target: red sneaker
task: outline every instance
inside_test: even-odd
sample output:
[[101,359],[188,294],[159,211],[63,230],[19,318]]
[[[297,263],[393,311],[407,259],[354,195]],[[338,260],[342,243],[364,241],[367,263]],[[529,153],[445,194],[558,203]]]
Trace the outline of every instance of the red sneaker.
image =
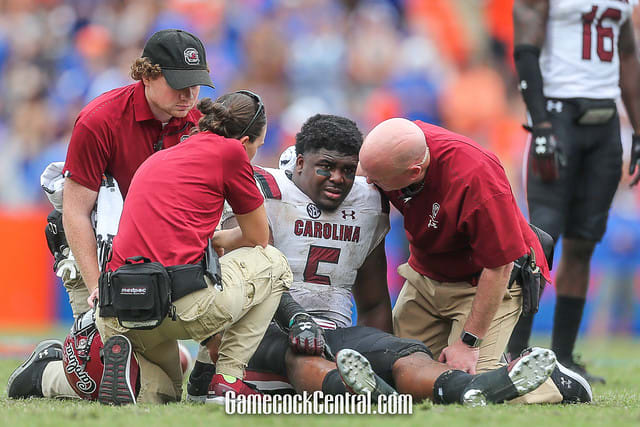
[[216,374],[213,378],[210,385],[207,399],[207,403],[217,403],[224,404],[224,402],[228,392],[234,393],[228,397],[232,399],[239,395],[250,396],[252,395],[259,396],[263,395],[251,385],[237,378],[226,375]]

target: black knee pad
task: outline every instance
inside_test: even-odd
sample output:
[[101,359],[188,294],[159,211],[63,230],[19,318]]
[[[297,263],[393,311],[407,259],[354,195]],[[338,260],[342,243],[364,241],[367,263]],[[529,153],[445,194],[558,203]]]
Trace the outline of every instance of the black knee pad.
[[289,346],[288,339],[288,334],[273,322],[269,326],[262,340],[248,364],[248,368],[257,371],[266,371],[275,373],[286,377],[285,355]]
[[413,339],[401,338],[374,328],[362,326],[356,326],[329,331],[326,331],[327,340],[334,353],[346,347],[357,351],[364,355],[370,362],[374,371],[384,380],[391,385],[395,385],[392,375],[392,369],[395,362],[401,358],[417,352],[426,353],[429,357],[433,357],[428,348],[421,342]]

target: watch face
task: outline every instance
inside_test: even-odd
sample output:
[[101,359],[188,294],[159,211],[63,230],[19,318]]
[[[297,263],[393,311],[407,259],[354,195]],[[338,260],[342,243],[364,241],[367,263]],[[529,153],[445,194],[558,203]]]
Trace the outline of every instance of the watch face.
[[472,334],[464,331],[461,337],[462,342],[472,347],[476,347],[479,343],[479,339],[475,336]]

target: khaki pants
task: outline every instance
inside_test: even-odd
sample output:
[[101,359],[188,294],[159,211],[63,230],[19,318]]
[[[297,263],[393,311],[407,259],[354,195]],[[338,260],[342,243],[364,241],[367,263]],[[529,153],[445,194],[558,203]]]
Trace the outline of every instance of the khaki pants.
[[130,339],[139,362],[141,383],[138,401],[158,403],[180,400],[182,393],[182,375],[177,344],[177,339],[193,339],[200,342],[223,330],[223,336],[215,372],[242,378],[245,367],[261,340],[278,306],[282,292],[289,288],[292,282],[292,274],[285,256],[272,246],[258,248],[240,248],[220,258],[224,290],[220,291],[208,281],[208,288],[197,291],[175,301],[177,320],[165,319],[160,326],[151,330],[131,330],[121,327],[116,318],[97,317],[97,325],[104,342],[115,334],[123,334]]
[[72,310],[74,319],[90,310],[90,306],[88,304],[87,300],[90,294],[81,276],[75,279],[64,279],[63,282],[65,288],[69,296],[69,300]]
[[[405,338],[412,338],[423,342],[432,352],[436,361],[444,348],[459,339],[470,311],[477,288],[465,282],[438,282],[420,274],[405,263],[398,267],[398,273],[406,279],[393,310],[393,327],[395,335]],[[502,355],[520,314],[522,305],[522,298],[520,286],[516,284],[507,290],[495,316],[480,346],[477,368],[478,373],[500,368]],[[527,403],[550,402],[555,403],[562,400],[562,396],[551,380],[547,380],[542,386],[530,393],[515,400]]]

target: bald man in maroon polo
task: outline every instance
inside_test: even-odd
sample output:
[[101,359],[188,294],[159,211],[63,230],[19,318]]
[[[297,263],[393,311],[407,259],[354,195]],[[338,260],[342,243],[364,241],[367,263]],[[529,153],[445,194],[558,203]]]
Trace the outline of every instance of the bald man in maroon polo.
[[[368,180],[383,189],[393,205],[403,214],[405,231],[410,247],[410,259],[397,270],[406,280],[393,311],[394,333],[402,337],[417,339],[425,343],[438,359],[453,367],[473,374],[497,367],[522,308],[521,287],[516,283],[508,289],[508,282],[514,261],[534,249],[542,275],[549,280],[549,271],[540,243],[516,204],[508,179],[497,157],[466,137],[427,123],[395,118],[383,122],[373,129],[366,138],[360,152],[360,171]],[[540,401],[557,401],[562,399],[559,390],[549,390]]]

